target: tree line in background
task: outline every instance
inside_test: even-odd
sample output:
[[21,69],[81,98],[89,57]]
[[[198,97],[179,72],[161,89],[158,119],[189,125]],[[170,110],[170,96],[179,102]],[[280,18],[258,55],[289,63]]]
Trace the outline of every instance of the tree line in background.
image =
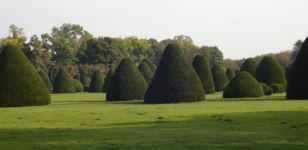
[[[144,58],[149,58],[157,67],[165,47],[170,43],[176,43],[180,46],[188,60],[191,64],[196,55],[203,55],[207,57],[211,67],[216,64],[221,64],[226,68],[240,68],[245,60],[245,58],[239,60],[223,59],[223,52],[216,46],[203,46],[199,47],[194,44],[190,36],[180,35],[175,36],[173,39],[165,39],[160,42],[153,38],[149,39],[142,38],[140,39],[134,36],[122,38],[123,37],[95,37],[81,26],[77,24],[68,24],[64,23],[59,27],[53,27],[50,34],[46,33],[41,35],[41,37],[34,35],[31,37],[28,43],[26,43],[27,39],[25,36],[23,28],[19,28],[14,24],[9,27],[10,36],[0,39],[0,53],[5,45],[14,44],[20,47],[26,56],[37,70],[43,70],[47,72],[52,81],[60,67],[66,67],[71,77],[80,79],[80,76],[85,75],[89,77],[93,74],[96,69],[100,69],[104,75],[106,75],[110,67],[116,68],[122,59],[126,57],[133,59],[136,65],[139,65]],[[274,56],[284,69],[290,66],[296,57],[302,42],[303,41],[299,40],[294,44],[293,50],[284,51],[276,54],[270,53],[254,57],[259,63],[262,58],[269,55]]]

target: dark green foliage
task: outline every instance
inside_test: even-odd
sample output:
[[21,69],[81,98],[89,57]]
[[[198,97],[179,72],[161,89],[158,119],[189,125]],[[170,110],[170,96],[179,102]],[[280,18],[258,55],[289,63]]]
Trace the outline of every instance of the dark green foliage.
[[269,86],[273,89],[273,93],[283,93],[284,91],[284,86],[282,84],[278,84],[274,83]]
[[106,93],[108,90],[109,85],[110,81],[111,78],[114,73],[115,69],[111,68],[108,72],[106,77],[104,78],[103,93]]
[[146,81],[148,85],[149,85],[152,79],[154,74],[153,73],[147,64],[148,63],[143,62],[139,64],[138,68]]
[[235,73],[236,76],[240,71],[240,68],[236,68]]
[[261,87],[262,86],[264,94],[267,95],[272,95],[273,91],[273,89],[264,83],[260,83]]
[[308,99],[308,87],[307,89],[308,81],[308,36],[303,43],[300,48],[297,56],[292,66],[292,68],[289,76],[287,92],[286,95],[287,99]]
[[140,72],[136,66],[132,58],[123,58],[121,62],[115,71],[111,78],[107,92],[106,96],[106,100],[109,101],[118,101],[135,100],[139,100],[143,99],[146,90],[148,85]]
[[246,71],[252,75],[253,77],[255,74],[255,72],[259,64],[254,58],[249,58],[245,60],[240,70],[241,71]]
[[293,65],[292,63],[291,65],[285,68],[285,75],[287,82],[289,82],[289,78]]
[[278,83],[283,85],[284,86],[284,90],[286,90],[287,82],[285,77],[283,68],[282,68],[274,57],[270,56],[265,56],[261,61],[257,68],[255,73],[255,77],[260,83],[264,83],[268,85],[269,86],[273,83]]
[[225,87],[226,87],[229,82],[228,78],[223,67],[219,64],[215,64],[212,68],[211,71],[212,73],[215,86],[215,90],[216,92],[221,91],[223,91]]
[[79,81],[80,80],[74,79],[72,81],[76,92],[83,92],[84,86],[83,88],[83,84]]
[[53,93],[75,93],[76,91],[73,84],[72,80],[66,68],[62,67],[61,67],[58,72],[58,73],[55,78],[53,82]]
[[91,78],[86,78],[88,85],[91,83]]
[[235,73],[234,72],[231,68],[227,68],[226,73],[227,76],[229,80],[230,82],[234,76],[235,78]]
[[92,92],[102,92],[103,88],[104,80],[104,78],[100,70],[98,68],[94,73],[92,77],[92,79],[89,86],[89,90],[90,94]]
[[240,73],[233,78],[225,88],[224,92],[223,93],[223,98],[234,98],[253,97],[259,97],[264,95],[264,93],[262,87],[256,79],[249,73],[245,71],[241,71]]
[[84,74],[81,78],[80,82],[84,85],[89,85],[89,82],[86,76]]
[[53,89],[52,84],[46,72],[44,71],[40,71],[37,73],[39,73],[47,88],[49,93],[52,93]]
[[210,94],[215,93],[215,87],[214,82],[211,71],[210,65],[207,59],[204,55],[196,55],[192,63],[192,65],[199,77],[202,83],[203,87],[205,91],[205,94]]
[[156,68],[152,61],[150,59],[146,58],[141,61],[147,63],[153,74],[155,73]]
[[85,85],[82,87],[84,87],[83,91],[86,92],[90,91],[89,90],[89,85]]
[[48,91],[44,82],[39,74],[34,67],[26,57],[19,47],[15,45],[9,45],[4,47],[2,51],[0,57],[0,107],[9,107],[30,106],[47,105],[51,103],[51,99]]
[[146,92],[144,99],[145,103],[167,103],[184,102],[188,102],[201,101],[205,100],[205,92],[203,88],[202,84],[196,72],[186,58],[186,57],[180,47],[176,43],[172,43],[167,45],[163,53],[160,61],[153,78]]

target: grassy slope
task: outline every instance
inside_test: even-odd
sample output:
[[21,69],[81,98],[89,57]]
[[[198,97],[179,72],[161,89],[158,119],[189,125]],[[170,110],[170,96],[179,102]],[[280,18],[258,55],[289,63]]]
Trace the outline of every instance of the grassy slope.
[[[170,104],[145,104],[141,101],[115,102],[105,102],[105,94],[101,93],[77,93],[73,94],[52,94],[52,104],[47,106],[4,108],[0,108],[0,149],[21,149],[25,150],[30,149],[144,149],[239,149],[306,149],[308,145],[308,101],[304,100],[285,100],[285,94],[276,94],[269,96],[256,99],[222,99],[222,93],[207,95],[207,100],[202,102]],[[163,120],[156,119],[161,116],[167,118]],[[234,122],[224,122],[225,119],[230,119]],[[79,125],[86,122],[89,125],[83,126]],[[290,127],[293,125],[298,127],[295,129]],[[144,115],[138,115],[137,113],[144,113]],[[288,124],[280,124],[285,121]],[[46,129],[38,129],[43,126]],[[101,118],[101,120],[94,120],[97,118]],[[25,119],[16,119],[22,117]],[[74,128],[70,130],[67,128]]]

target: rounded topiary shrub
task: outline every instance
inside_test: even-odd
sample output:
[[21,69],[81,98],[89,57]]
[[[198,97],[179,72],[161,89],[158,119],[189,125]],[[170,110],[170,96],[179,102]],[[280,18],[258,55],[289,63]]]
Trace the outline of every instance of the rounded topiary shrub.
[[53,82],[53,93],[75,93],[76,91],[74,87],[73,82],[66,68],[62,67],[61,67],[58,72]]
[[82,75],[80,82],[84,85],[89,85],[89,81],[85,75]]
[[274,83],[269,86],[273,89],[273,93],[283,93],[284,91],[284,86],[281,84]]
[[48,91],[44,82],[38,72],[26,57],[19,47],[15,45],[9,45],[5,46],[1,53],[0,58],[0,107],[9,107],[30,106],[47,105],[51,103],[51,99]]
[[272,95],[273,91],[273,89],[264,83],[260,83],[261,87],[262,86],[264,94],[267,95]]
[[104,80],[104,78],[100,70],[98,68],[94,73],[91,80],[89,87],[89,91],[90,93],[93,92],[102,92],[103,88]]
[[153,73],[147,64],[148,63],[143,62],[139,64],[138,68],[143,76],[148,85],[149,85],[152,79],[154,74]]
[[201,101],[205,100],[205,92],[199,77],[194,69],[187,59],[180,47],[176,43],[172,43],[167,45],[162,55],[161,59],[150,84],[146,92],[144,99],[145,103],[167,103],[184,102],[188,102]]
[[89,85],[84,85],[83,88],[84,93],[85,92],[89,92]]
[[83,88],[83,84],[79,81],[80,80],[74,79],[72,81],[76,92],[83,92],[84,86]]
[[253,77],[255,74],[255,72],[259,64],[254,58],[249,58],[245,60],[240,70],[241,71],[246,71],[252,75]]
[[146,90],[148,85],[147,84],[144,78],[136,66],[132,58],[123,58],[121,62],[115,71],[111,78],[108,89],[106,95],[106,100],[109,101],[118,101],[135,100],[139,100],[143,99]]
[[223,93],[223,98],[234,98],[253,97],[259,97],[264,95],[264,93],[262,87],[256,79],[249,73],[245,71],[242,71],[232,79],[226,87]]
[[308,99],[308,87],[307,89],[308,81],[308,37],[307,37],[300,48],[298,55],[293,64],[291,68],[290,74],[288,78],[288,84],[286,96],[287,99]]
[[235,75],[236,75],[240,72],[240,68],[237,68],[235,71]]
[[226,73],[226,74],[230,82],[232,79],[233,78],[235,77],[235,73],[234,72],[231,68],[227,68]]
[[108,90],[109,85],[110,81],[111,78],[115,70],[116,69],[110,68],[105,78],[104,78],[103,93],[106,93]]
[[152,61],[150,59],[146,58],[141,61],[147,63],[147,64],[151,70],[154,75],[156,68]]
[[282,68],[274,57],[270,56],[265,56],[261,61],[257,68],[255,73],[255,77],[260,83],[264,83],[268,85],[269,86],[273,83],[278,83],[283,85],[284,86],[284,90],[286,90],[287,82],[285,77],[283,68]]
[[41,71],[38,72],[45,84],[47,88],[49,93],[52,93],[53,89],[52,84],[49,77],[48,76],[46,72],[41,70]]
[[222,65],[218,64],[215,64],[212,68],[211,70],[215,86],[215,90],[216,92],[223,91],[225,87],[226,87],[229,82],[229,80]]
[[205,94],[210,94],[215,93],[215,87],[213,79],[209,62],[208,62],[206,57],[203,55],[196,55],[192,63],[192,65],[198,75],[200,79],[202,84],[205,91]]

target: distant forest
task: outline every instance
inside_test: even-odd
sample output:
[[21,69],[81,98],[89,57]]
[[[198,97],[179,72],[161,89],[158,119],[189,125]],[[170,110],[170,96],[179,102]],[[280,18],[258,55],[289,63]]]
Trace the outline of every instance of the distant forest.
[[[57,73],[60,67],[66,67],[70,73],[71,77],[78,78],[83,75],[90,77],[96,69],[100,69],[103,74],[106,75],[110,67],[116,67],[124,57],[132,58],[137,66],[145,58],[149,58],[157,66],[166,45],[170,43],[177,43],[182,49],[188,60],[191,62],[197,54],[206,56],[212,68],[213,64],[221,64],[226,68],[236,69],[241,67],[246,58],[236,60],[228,59],[224,59],[222,51],[216,46],[196,46],[190,36],[178,35],[171,39],[166,39],[159,41],[153,38],[149,39],[141,38],[140,39],[134,36],[122,38],[120,37],[95,37],[81,26],[77,24],[68,24],[64,23],[59,27],[54,27],[51,29],[51,33],[42,34],[40,37],[36,35],[31,36],[28,43],[26,43],[27,39],[25,36],[24,29],[20,28],[13,24],[9,28],[10,36],[0,39],[0,54],[5,45],[14,44],[19,46],[29,60],[37,70],[43,70],[47,72],[51,80],[52,80]],[[271,53],[255,56],[253,58],[260,62],[262,58],[269,55],[274,57],[284,69],[290,66],[296,57],[300,47],[303,42],[300,39],[293,44],[293,49],[280,52],[275,54]]]

